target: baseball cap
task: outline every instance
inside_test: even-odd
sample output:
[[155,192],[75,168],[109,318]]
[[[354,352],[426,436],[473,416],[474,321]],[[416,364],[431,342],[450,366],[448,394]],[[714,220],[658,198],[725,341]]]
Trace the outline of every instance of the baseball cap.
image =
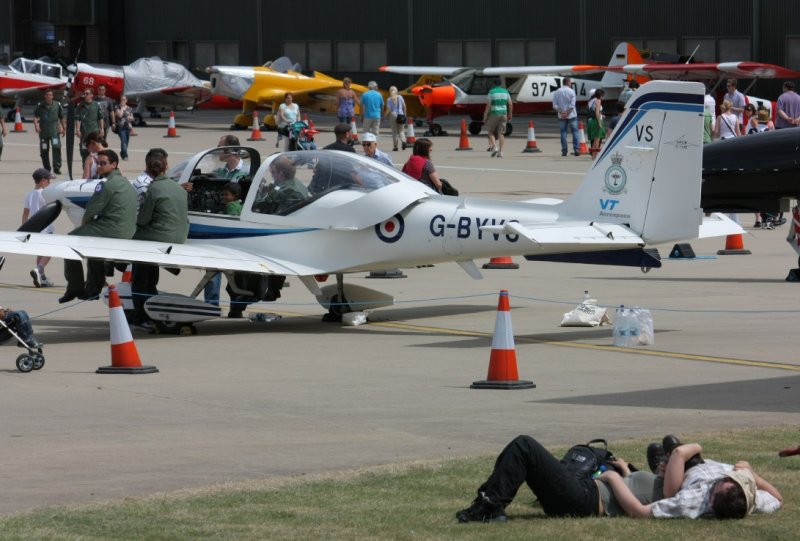
[[369,132],[367,132],[363,134],[362,138],[362,142],[376,142],[377,138],[374,133]]
[[336,134],[340,134],[349,133],[351,130],[351,125],[349,124],[343,123],[339,123],[334,126],[334,133]]
[[53,179],[57,177],[45,168],[39,168],[34,171],[32,175],[34,180],[38,182],[39,181],[46,178]]
[[755,505],[756,493],[757,489],[755,479],[751,471],[746,469],[739,469],[726,473],[726,475],[740,486],[744,492],[747,504],[747,514],[752,513]]

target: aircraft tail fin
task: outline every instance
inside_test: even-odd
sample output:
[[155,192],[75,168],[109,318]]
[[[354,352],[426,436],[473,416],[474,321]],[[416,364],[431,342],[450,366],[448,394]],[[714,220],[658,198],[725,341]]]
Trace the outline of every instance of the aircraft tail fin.
[[[639,51],[633,44],[626,42],[618,44],[609,62],[608,66],[623,66],[629,64],[643,64],[644,61]],[[606,71],[601,80],[601,87],[607,91],[610,89],[622,89],[625,81],[633,77],[622,71]],[[639,76],[635,78],[641,83],[647,80],[646,78]]]
[[697,238],[702,215],[700,210],[704,86],[699,83],[664,81],[651,81],[642,86],[631,99],[611,136],[573,196],[563,204],[559,218],[585,220],[598,224],[623,224],[636,233],[649,244]]

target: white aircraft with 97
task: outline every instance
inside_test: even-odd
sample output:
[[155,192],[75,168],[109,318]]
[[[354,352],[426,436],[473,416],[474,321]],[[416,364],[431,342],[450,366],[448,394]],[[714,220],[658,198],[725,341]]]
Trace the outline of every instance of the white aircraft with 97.
[[[32,233],[54,218],[50,204],[16,232],[0,232],[0,252],[82,259],[152,263],[168,268],[193,268],[207,271],[190,296],[197,296],[209,278],[219,271],[227,274],[237,301],[276,300],[286,276],[296,276],[335,318],[350,309],[373,308],[393,304],[390,295],[344,282],[344,274],[455,261],[474,279],[482,276],[474,259],[519,255],[533,259],[574,254],[579,261],[642,266],[659,266],[642,251],[648,245],[743,232],[740,227],[720,214],[704,219],[700,205],[704,88],[700,83],[657,81],[644,84],[633,97],[612,135],[573,196],[566,200],[541,199],[513,202],[462,196],[444,196],[390,167],[355,153],[319,150],[278,153],[262,161],[255,150],[243,147],[224,147],[202,151],[168,173],[182,183],[194,182],[190,198],[190,234],[186,244]],[[220,310],[197,299],[162,294],[148,299],[148,310],[166,324],[207,319],[220,315]],[[241,216],[222,215],[221,190],[227,181],[213,176],[223,157],[238,152],[250,174],[239,182],[245,191]],[[52,185],[43,194],[48,201],[58,201],[76,224],[98,181],[68,181]],[[308,187],[309,196],[278,207],[268,202],[277,190],[270,170],[289,163],[296,179]],[[338,283],[320,288],[316,275],[335,274]],[[172,302],[180,309],[162,308]],[[193,306],[193,320],[186,313]],[[161,301],[160,312],[152,306]]]

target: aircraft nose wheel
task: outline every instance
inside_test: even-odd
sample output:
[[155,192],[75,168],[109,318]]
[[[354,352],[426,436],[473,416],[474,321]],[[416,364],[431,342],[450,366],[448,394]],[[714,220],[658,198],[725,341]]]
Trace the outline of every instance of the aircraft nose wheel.
[[344,314],[352,311],[345,296],[334,295],[330,300],[329,311],[323,316],[322,321],[327,322],[341,322]]

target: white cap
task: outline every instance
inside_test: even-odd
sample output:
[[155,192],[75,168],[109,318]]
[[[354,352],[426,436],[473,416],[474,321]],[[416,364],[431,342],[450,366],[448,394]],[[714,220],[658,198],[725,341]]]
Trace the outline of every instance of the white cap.
[[362,142],[375,142],[378,140],[377,139],[376,135],[370,132],[367,132],[362,135]]

